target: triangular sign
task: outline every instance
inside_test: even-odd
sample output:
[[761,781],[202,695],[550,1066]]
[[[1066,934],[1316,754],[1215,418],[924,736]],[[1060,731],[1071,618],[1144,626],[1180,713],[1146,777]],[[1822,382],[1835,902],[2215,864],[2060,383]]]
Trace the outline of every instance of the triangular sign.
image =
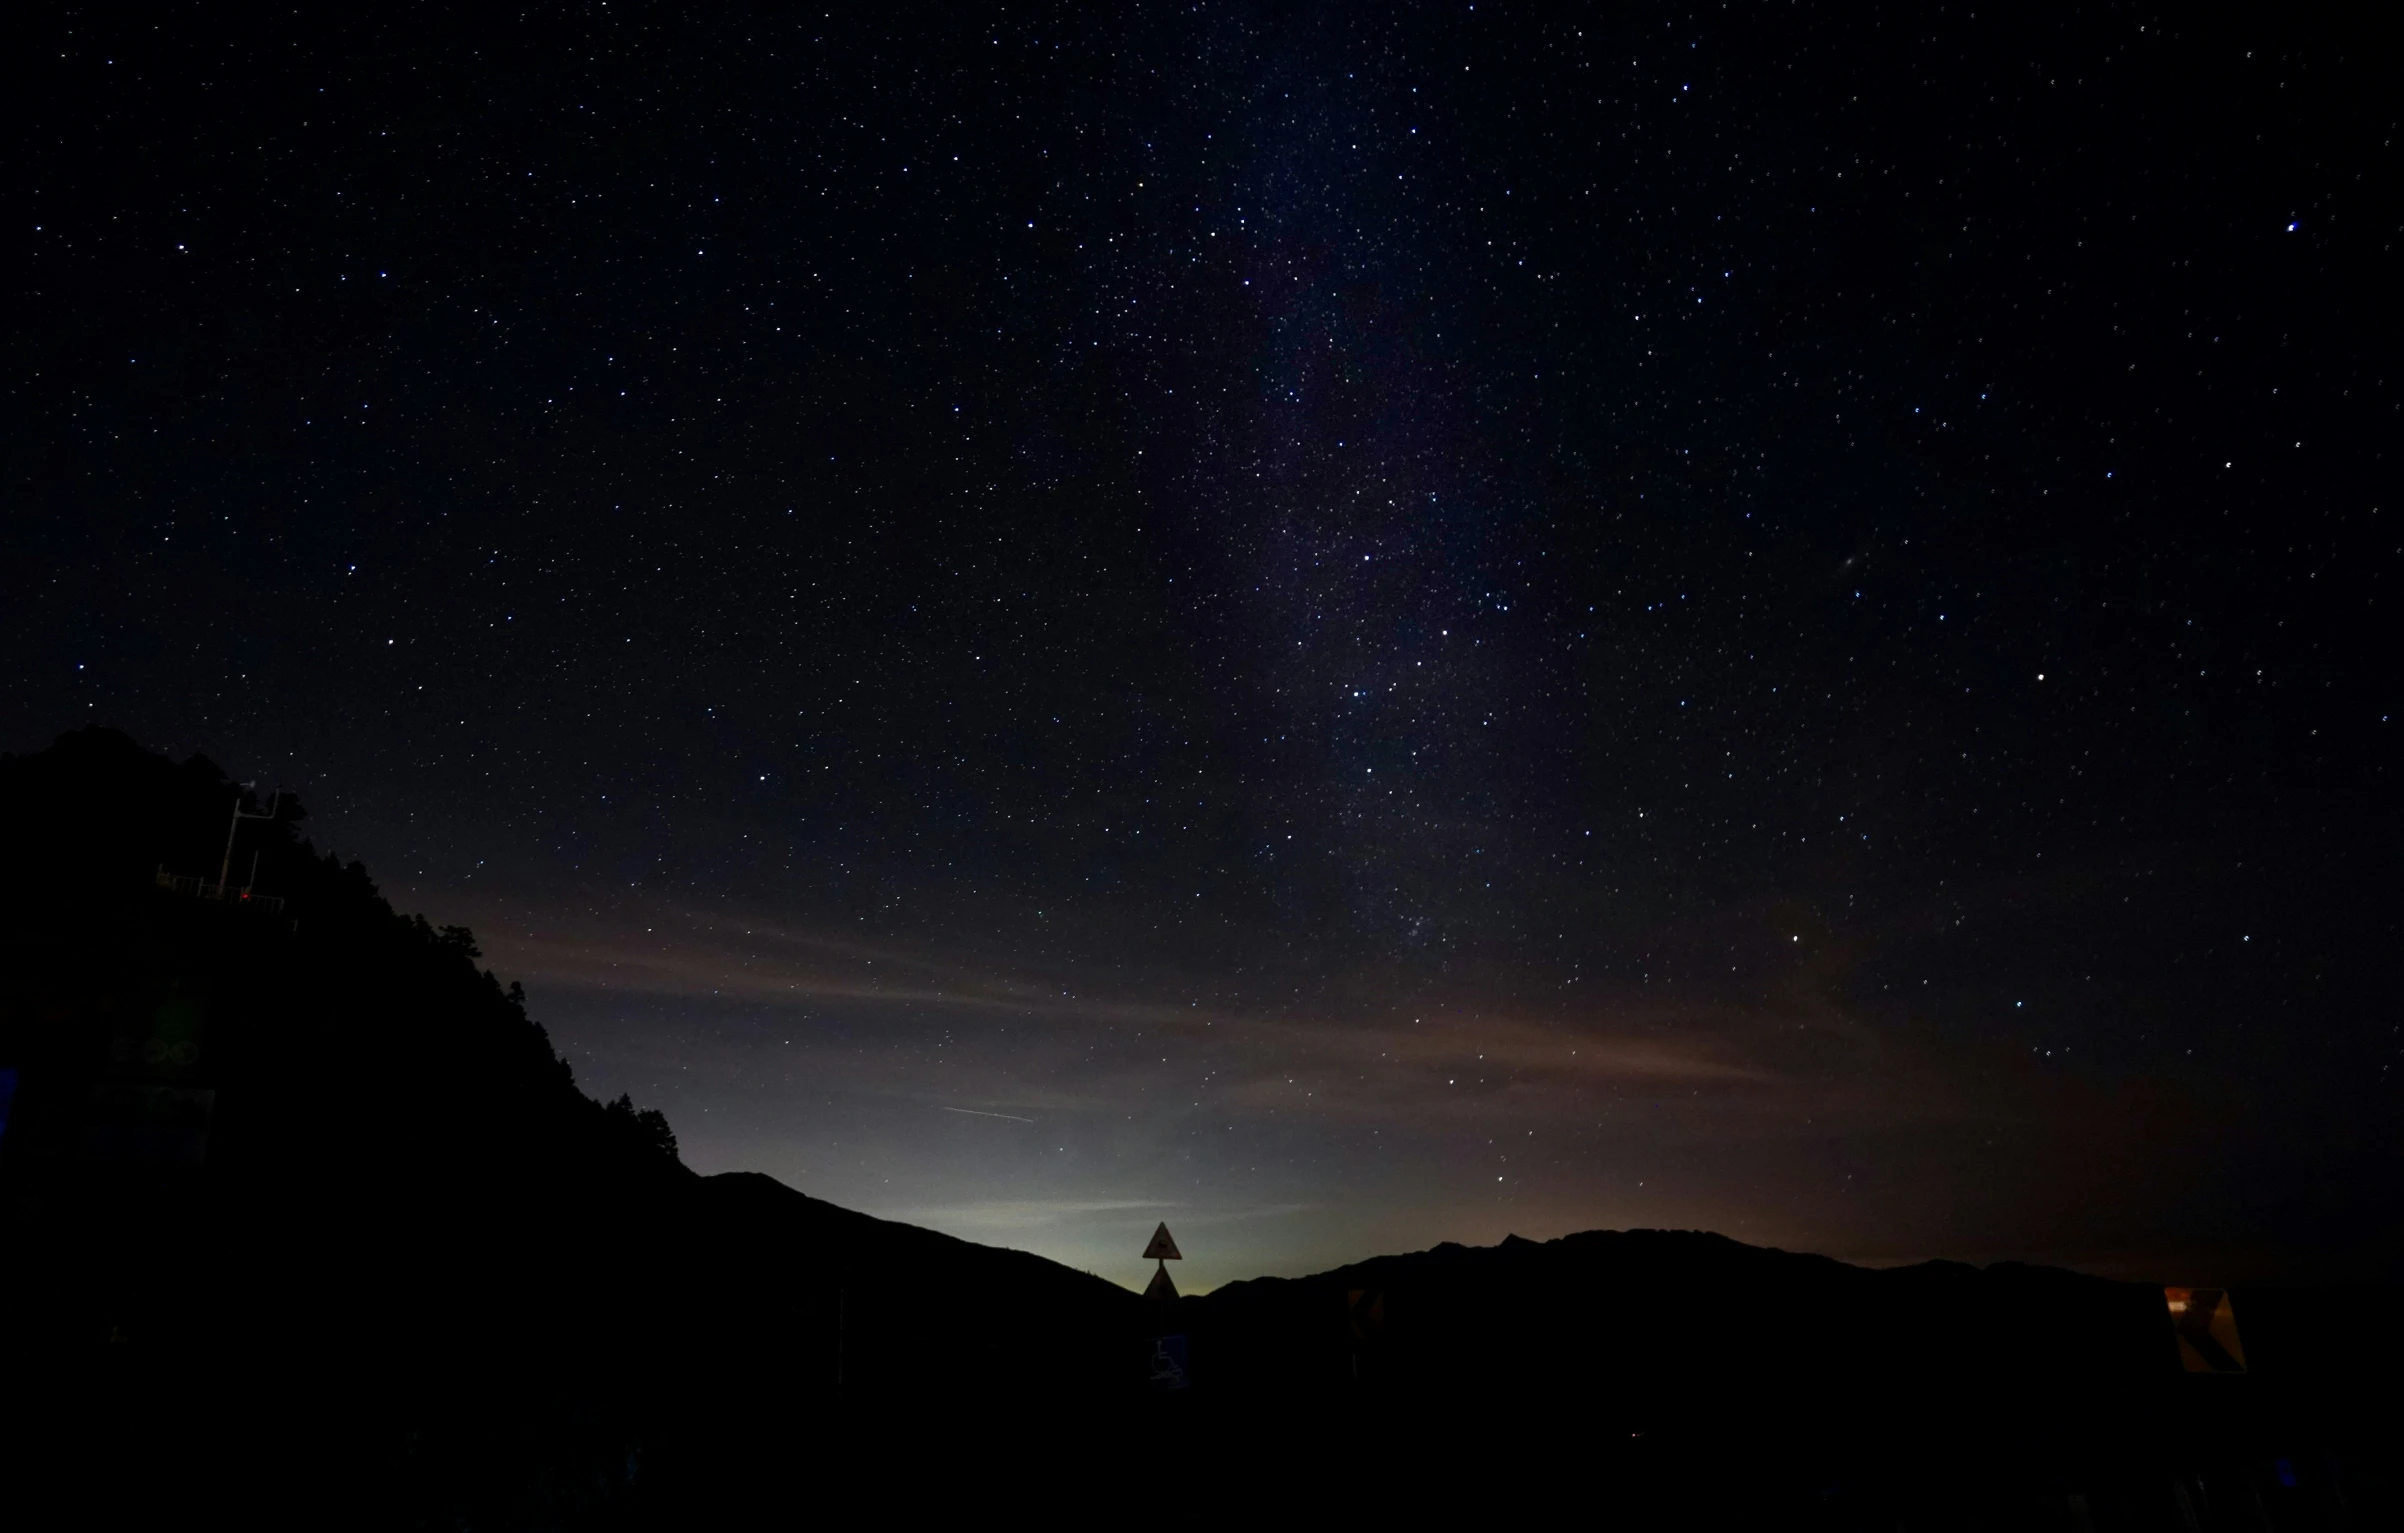
[[1144,1297],[1149,1300],[1170,1301],[1177,1299],[1178,1294],[1173,1281],[1167,1273],[1164,1265],[1157,1268],[1154,1276],[1147,1288]]
[[1143,1253],[1143,1259],[1183,1259],[1166,1225],[1163,1221],[1158,1226],[1154,1235]]
[[2244,1351],[2237,1333],[2233,1311],[2226,1291],[2213,1289],[2165,1288],[2165,1293],[2184,1370],[2193,1373],[2243,1374],[2247,1369]]

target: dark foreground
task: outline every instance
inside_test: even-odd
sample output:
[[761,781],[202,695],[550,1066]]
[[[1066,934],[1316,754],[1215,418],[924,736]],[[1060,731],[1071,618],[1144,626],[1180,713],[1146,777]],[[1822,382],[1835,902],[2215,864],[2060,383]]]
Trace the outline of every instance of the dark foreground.
[[[1433,1378],[1281,1385],[1264,1376],[1210,1378],[1209,1307],[1192,1305],[1194,1387],[1150,1397],[1109,1381],[1079,1392],[995,1375],[979,1367],[973,1329],[999,1313],[926,1314],[921,1346],[891,1349],[904,1374],[834,1385],[824,1348],[792,1344],[735,1310],[663,1354],[599,1331],[587,1356],[510,1351],[504,1342],[399,1355],[365,1336],[325,1348],[267,1342],[185,1351],[121,1343],[45,1359],[58,1372],[13,1370],[12,1410],[40,1397],[40,1417],[11,1431],[15,1504],[52,1512],[20,1526],[145,1526],[237,1513],[254,1525],[462,1527],[782,1527],[821,1521],[1047,1520],[1072,1526],[1380,1523],[1407,1526],[1548,1515],[1630,1527],[1749,1525],[1812,1528],[2373,1529],[2397,1526],[2395,1419],[2360,1382],[2285,1387],[2265,1327],[2248,1377],[2156,1379],[2107,1394],[2044,1355],[2011,1358],[1937,1334],[1924,1357],[1895,1372],[1866,1372],[1839,1357],[1805,1370],[1767,1343],[1749,1355],[1669,1323],[1526,1335],[1525,1367],[1463,1355]],[[1609,1366],[1613,1340],[1645,1342],[1657,1353],[1694,1352],[1693,1372]]]
[[[1693,1233],[1641,1231],[1382,1258],[1310,1280],[1253,1282],[1161,1306],[1056,1264],[838,1210],[758,1176],[694,1177],[656,1116],[584,1098],[517,997],[477,967],[470,938],[395,916],[359,869],[317,856],[286,817],[261,823],[254,901],[160,886],[157,872],[215,868],[234,791],[205,762],[177,766],[94,732],[0,767],[0,795],[46,808],[28,833],[29,865],[65,871],[0,896],[0,1065],[15,1081],[0,1145],[0,1517],[9,1528],[208,1525],[447,1528],[682,1528],[989,1520],[1172,1525],[1436,1524],[1547,1516],[1629,1526],[2294,1530],[2401,1527],[2393,1290],[2238,1291],[2245,1373],[2187,1372],[2159,1289],[2031,1268],[1936,1265],[1879,1273]],[[1159,1336],[1183,1336],[1189,1388],[1153,1387]]]

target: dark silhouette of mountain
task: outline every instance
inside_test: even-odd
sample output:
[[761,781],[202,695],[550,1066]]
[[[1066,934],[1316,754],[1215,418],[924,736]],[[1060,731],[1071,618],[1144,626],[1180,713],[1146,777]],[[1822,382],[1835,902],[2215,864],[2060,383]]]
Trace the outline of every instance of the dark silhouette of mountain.
[[[0,1312],[7,1324],[7,1502],[73,1525],[136,1525],[232,1508],[249,1523],[460,1528],[765,1526],[819,1517],[908,1523],[969,1515],[1198,1525],[1228,1520],[1434,1522],[1553,1512],[1659,1525],[2320,1528],[2377,1526],[2395,1514],[2392,1292],[2239,1293],[2248,1375],[2187,1374],[2158,1289],[2012,1265],[1871,1271],[1691,1232],[1633,1231],[1382,1257],[1302,1280],[1261,1279],[1162,1304],[1049,1262],[838,1209],[757,1175],[694,1176],[659,1113],[585,1096],[514,988],[481,968],[471,934],[394,913],[362,870],[311,847],[298,805],[238,789],[205,760],[172,764],[108,730],[0,761],[0,799],[19,810],[20,857],[0,909]],[[1167,1334],[1190,1388],[1150,1387]]]
[[1244,1417],[1307,1398],[1367,1401],[1385,1456],[1523,1466],[1559,1503],[1588,1482],[1610,1507],[1677,1525],[1742,1510],[1808,1525],[2162,1528],[2386,1526],[2397,1511],[2396,1409],[2377,1388],[2404,1351],[2375,1318],[2395,1301],[2391,1288],[2238,1292],[2248,1375],[2200,1376],[2185,1371],[2160,1288],[2005,1262],[1984,1269],[1945,1261],[1877,1271],[1698,1232],[1637,1230],[1382,1257],[1302,1280],[1257,1279],[1181,1302],[1196,1389],[1207,1385]]
[[[359,866],[320,853],[300,835],[301,809],[237,789],[204,759],[174,764],[97,728],[0,765],[0,795],[21,809],[18,872],[0,894],[0,1065],[15,1083],[0,1141],[0,1296],[16,1356],[8,1407],[56,1462],[83,1465],[76,1494],[168,1506],[209,1495],[363,1498],[405,1524],[555,1519],[617,1507],[744,1430],[760,1401],[782,1425],[841,1401],[847,1418],[918,1388],[1031,1396],[1107,1394],[1144,1314],[1133,1294],[1057,1264],[839,1210],[757,1176],[695,1177],[660,1114],[584,1096],[515,988],[481,969],[471,934],[394,913]],[[236,798],[261,817],[236,826],[230,879],[224,843]]]

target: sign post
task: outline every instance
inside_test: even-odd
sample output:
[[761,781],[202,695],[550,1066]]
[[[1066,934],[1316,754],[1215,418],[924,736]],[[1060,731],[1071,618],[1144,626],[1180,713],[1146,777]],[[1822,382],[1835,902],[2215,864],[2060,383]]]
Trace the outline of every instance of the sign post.
[[1154,1277],[1145,1292],[1145,1298],[1159,1300],[1173,1300],[1179,1295],[1166,1270],[1165,1260],[1181,1259],[1181,1255],[1166,1225],[1162,1221],[1143,1253],[1144,1259],[1156,1259],[1158,1266]]
[[1350,1334],[1352,1376],[1356,1382],[1360,1379],[1362,1353],[1376,1348],[1382,1340],[1385,1322],[1383,1293],[1379,1288],[1346,1289],[1346,1308]]
[[[1152,1339],[1147,1372],[1147,1383],[1156,1390],[1183,1390],[1188,1387],[1187,1338],[1181,1334],[1158,1336]],[[1145,1292],[1145,1299],[1172,1304],[1179,1295],[1166,1270],[1165,1261],[1183,1258],[1165,1223],[1161,1221],[1143,1253],[1144,1258],[1157,1260],[1156,1272]]]
[[2231,1301],[2225,1289],[2168,1287],[2164,1293],[2182,1364],[2186,1372],[2209,1374],[2246,1374],[2245,1354],[2237,1333]]

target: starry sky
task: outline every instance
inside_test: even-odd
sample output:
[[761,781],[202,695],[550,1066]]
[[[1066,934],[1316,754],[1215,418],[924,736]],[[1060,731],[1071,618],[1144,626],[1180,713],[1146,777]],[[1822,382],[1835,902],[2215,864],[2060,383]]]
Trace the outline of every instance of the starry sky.
[[304,796],[318,843],[364,859],[400,905],[473,926],[591,1090],[664,1108],[697,1170],[761,1169],[819,1196],[1141,1283],[1152,1224],[1172,1224],[1188,1289],[1450,1240],[1676,1225],[1868,1261],[2025,1258],[2190,1282],[2393,1273],[2401,1259],[2395,665],[2376,660],[2399,578],[2398,49],[2308,17],[2161,7],[1253,5],[445,7],[262,14],[68,7],[14,20],[0,539],[0,749],[98,722]]

